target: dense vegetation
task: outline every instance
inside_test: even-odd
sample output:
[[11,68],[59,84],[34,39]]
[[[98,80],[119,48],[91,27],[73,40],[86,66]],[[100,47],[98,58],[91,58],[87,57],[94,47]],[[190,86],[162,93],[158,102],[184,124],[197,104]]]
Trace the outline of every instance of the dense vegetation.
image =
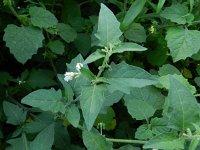
[[13,150],[103,150],[138,150],[143,149],[186,150],[200,150],[200,106],[198,102],[200,82],[200,24],[200,0],[84,0],[2,0],[0,4],[0,105],[0,149]]

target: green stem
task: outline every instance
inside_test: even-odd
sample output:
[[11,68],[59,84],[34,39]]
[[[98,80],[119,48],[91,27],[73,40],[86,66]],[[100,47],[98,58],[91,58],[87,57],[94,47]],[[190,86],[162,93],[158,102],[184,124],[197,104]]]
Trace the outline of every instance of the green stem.
[[146,141],[139,140],[135,140],[121,139],[116,139],[110,138],[106,138],[106,141],[112,142],[123,143],[137,144],[145,144],[148,142]]
[[107,64],[109,60],[110,55],[107,53],[106,54],[106,55],[103,61],[102,66],[99,67],[99,71],[97,75],[97,78],[101,76],[102,72],[104,71],[107,66]]

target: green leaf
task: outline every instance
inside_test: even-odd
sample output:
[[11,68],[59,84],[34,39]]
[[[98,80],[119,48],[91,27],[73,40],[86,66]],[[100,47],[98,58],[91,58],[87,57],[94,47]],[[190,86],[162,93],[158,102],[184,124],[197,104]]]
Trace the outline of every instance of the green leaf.
[[91,38],[90,34],[86,33],[79,33],[77,36],[77,37],[74,42],[75,45],[78,51],[84,56],[85,56],[89,53],[91,46]]
[[57,24],[58,34],[65,42],[69,43],[73,41],[74,41],[77,36],[77,34],[75,30],[70,26],[66,24],[63,23],[59,23]]
[[164,76],[169,74],[173,75],[174,74],[181,75],[181,73],[177,68],[170,64],[166,64],[164,65],[161,67],[160,67],[158,72],[160,76]]
[[25,147],[27,146],[27,142],[28,142],[26,138],[27,137],[22,136],[21,137],[13,139],[8,140],[7,143],[11,145],[12,146],[7,147],[6,150],[30,150],[29,147]]
[[7,123],[15,125],[21,125],[25,122],[26,118],[27,112],[23,110],[23,109],[18,106],[6,101],[4,101],[3,104],[3,109],[5,114],[7,118]]
[[112,93],[108,92],[110,91],[105,91],[104,95],[105,97],[105,101],[103,105],[105,107],[111,106],[115,103],[116,103],[121,100],[122,96],[123,98],[123,93],[119,91],[116,91]]
[[74,94],[73,90],[70,84],[64,80],[64,75],[62,74],[58,74],[57,76],[59,80],[62,84],[64,88],[64,95],[67,99],[67,101],[71,102],[73,100]]
[[194,82],[195,80],[195,82],[200,88],[200,77],[195,77]]
[[163,7],[165,2],[167,1],[165,0],[159,0],[156,10],[156,13],[159,13]]
[[167,46],[169,47],[171,54],[173,58],[174,63],[175,62],[179,60],[184,59],[191,56],[196,53],[200,50],[200,44],[199,40],[200,36],[200,31],[195,30],[191,30],[179,28],[172,28],[167,31],[166,39],[167,41]]
[[127,108],[130,115],[137,120],[144,120],[144,119],[148,120],[148,118],[153,116],[156,110],[154,109],[152,105],[148,104],[146,101],[138,100],[125,100],[125,104]]
[[143,147],[143,148],[147,149],[146,148],[163,149],[168,150],[180,149],[184,149],[184,139],[179,138],[176,134],[172,133],[162,133],[164,134],[159,134],[161,135],[156,136],[147,142]]
[[126,30],[129,26],[135,19],[139,14],[142,10],[143,9],[146,2],[146,0],[137,0],[135,1],[134,1],[129,9],[126,14],[121,26],[122,28],[122,30]]
[[118,149],[116,150],[142,150],[138,147],[132,147],[134,146],[127,144],[129,145],[125,145],[121,147]]
[[44,35],[43,37],[42,31],[36,28],[30,27],[23,27],[25,26],[19,27],[15,25],[11,24],[4,29],[5,33],[3,39],[6,43],[6,45],[10,50],[10,51],[20,63],[24,64],[27,60],[31,58],[33,54],[36,54],[38,49],[39,48],[43,46],[42,42],[44,39]]
[[62,99],[62,95],[60,90],[56,91],[55,89],[48,89],[50,90],[44,89],[39,89],[29,94],[22,99],[21,102],[24,104],[31,105],[29,106],[40,108],[42,110],[46,111],[50,111],[54,113],[60,112],[63,113],[65,112],[65,106],[63,102],[61,101]]
[[107,71],[106,70],[105,77],[108,78],[109,85],[108,88],[111,92],[118,90],[123,92],[127,94],[129,94],[132,87],[142,87],[150,85],[157,83],[157,80],[147,72],[141,68],[129,65],[124,62],[123,62],[119,64],[114,64],[114,63],[111,65],[112,69],[113,70]]
[[78,127],[80,119],[80,113],[78,107],[75,105],[73,104],[68,107],[66,109],[65,115],[68,120],[74,127]]
[[68,148],[70,144],[70,138],[66,125],[65,127],[62,120],[58,120],[60,121],[55,122],[55,131],[54,136],[55,134],[54,139],[54,144],[55,148],[59,149],[60,150],[66,150],[67,147],[67,150],[71,150],[70,149],[70,148],[68,149]]
[[94,129],[91,131],[84,130],[83,132],[83,136],[82,134],[84,145],[86,146],[88,150],[112,150],[112,144],[111,144],[107,142],[106,141],[105,137],[99,134],[97,130]]
[[29,8],[29,12],[31,19],[31,21],[33,25],[41,28],[45,28],[52,27],[56,25],[58,21],[54,15],[54,14],[47,10],[41,7],[39,7],[33,6],[35,7],[31,7]]
[[100,59],[105,57],[105,54],[99,50],[96,51],[88,56],[84,62],[82,63],[84,64],[88,64]]
[[196,99],[188,89],[180,82],[176,79],[174,77],[170,76],[170,85],[168,97],[168,111],[169,121],[168,126],[177,130],[183,131],[187,129],[188,128],[193,128],[192,123],[194,123],[198,122],[199,118],[200,111],[199,110],[199,106],[196,100]]
[[[196,93],[196,89],[195,86],[191,85],[188,81],[189,80],[185,79],[182,75],[173,74],[175,75],[171,75],[172,76],[180,82],[189,90],[190,90],[192,94]],[[169,89],[170,85],[170,80],[169,79],[170,75],[165,75],[166,76],[161,76],[159,79],[160,82],[162,87],[165,87],[163,88]]]
[[121,30],[119,29],[120,25],[119,21],[118,21],[113,13],[103,4],[101,4],[101,7],[99,15],[98,25],[97,34],[96,32],[95,36],[98,40],[98,46],[107,47],[111,46],[110,45],[110,44],[115,45],[121,43],[120,39],[119,39],[122,34]]
[[[76,96],[79,96],[81,93],[81,86],[88,85],[90,85],[90,81],[86,78],[82,76],[79,76],[79,77],[72,80],[68,82],[71,86]],[[78,55],[73,59],[72,60],[69,64],[66,64],[68,69],[67,70],[67,71],[72,72],[77,72],[76,68],[76,64],[79,63],[83,63],[84,61],[83,57],[80,54]],[[88,67],[85,63],[84,66],[85,68],[89,68]]]
[[8,85],[8,81],[12,79],[12,77],[8,72],[0,71],[0,84],[4,85]]
[[128,42],[124,42],[126,43],[121,44],[115,48],[113,49],[112,53],[122,53],[126,51],[144,51],[148,49],[146,48],[141,46],[135,43]]
[[65,49],[65,47],[63,43],[64,42],[62,42],[59,40],[54,40],[56,41],[51,41],[48,43],[48,47],[49,47],[51,51],[57,54],[61,54],[60,55],[64,53]]
[[50,87],[51,86],[56,85],[56,83],[53,79],[54,77],[54,73],[52,71],[48,70],[38,69],[39,70],[32,69],[26,82],[30,85],[33,89],[38,88]]
[[142,125],[137,128],[137,130],[135,134],[135,138],[143,140],[145,140],[149,139],[153,137],[153,134],[149,125],[145,124]]
[[141,24],[137,23],[132,23],[129,28],[129,29],[124,32],[124,34],[125,38],[126,38],[130,41],[136,42],[140,42],[141,43],[146,41],[146,32],[144,28]]
[[81,88],[80,103],[84,119],[88,130],[92,130],[91,129],[98,115],[105,100],[104,94],[105,88],[105,86],[103,85],[93,85],[89,86],[84,86]]
[[38,134],[35,139],[31,142],[30,143],[30,150],[51,150],[52,144],[53,146],[54,138],[54,124],[52,124],[50,125]]
[[173,22],[180,24],[186,24],[187,22],[188,9],[185,5],[181,4],[177,3],[179,4],[174,4],[169,7],[167,7],[163,10],[165,11],[162,11],[160,15],[161,15],[161,17],[168,19],[169,19]]
[[165,98],[158,89],[157,89],[152,86],[145,86],[147,87],[139,88],[132,88],[130,93],[128,96],[127,93],[124,97],[125,100],[128,101],[144,101],[148,103],[149,105],[153,106],[153,108],[157,110],[157,109],[161,109],[163,106]]
[[41,131],[54,122],[54,115],[50,112],[43,112],[37,115],[35,115],[35,119],[31,120],[33,121],[31,122],[26,123],[23,127],[23,130],[27,133],[31,133],[31,134],[40,132]]
[[164,118],[163,116],[163,118],[159,118],[155,117],[156,118],[151,119],[150,125],[151,124],[152,133],[156,135],[160,135],[162,133],[169,132],[170,130],[167,126],[168,122],[168,118]]

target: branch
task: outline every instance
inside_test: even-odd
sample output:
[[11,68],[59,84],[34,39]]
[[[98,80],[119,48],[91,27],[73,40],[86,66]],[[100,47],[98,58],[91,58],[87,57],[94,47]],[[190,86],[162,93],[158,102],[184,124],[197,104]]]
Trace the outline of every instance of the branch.
[[134,140],[122,139],[116,139],[110,138],[106,138],[106,141],[112,142],[123,143],[137,144],[142,144],[142,145],[147,143],[147,141],[138,140]]

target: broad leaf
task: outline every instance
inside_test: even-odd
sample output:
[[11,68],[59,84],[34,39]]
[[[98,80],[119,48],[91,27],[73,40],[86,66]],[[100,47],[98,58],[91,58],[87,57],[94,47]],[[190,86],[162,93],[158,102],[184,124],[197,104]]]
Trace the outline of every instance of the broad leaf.
[[45,90],[47,89],[39,89],[29,94],[22,99],[21,102],[24,104],[31,105],[29,106],[40,108],[41,110],[54,112],[55,113],[60,112],[64,113],[65,111],[65,106],[63,102],[61,101],[62,99],[62,95],[60,90],[57,91],[53,89]]
[[123,96],[123,93],[119,91],[116,91],[112,93],[108,92],[110,91],[105,91],[104,95],[105,97],[104,107],[112,106],[113,104],[118,102],[119,101],[120,101]]
[[177,68],[170,64],[166,64],[164,65],[161,67],[160,67],[158,72],[160,76],[164,76],[169,74],[173,75],[174,74],[181,75],[181,73]]
[[12,77],[9,73],[4,71],[0,71],[0,84],[4,85],[8,85],[9,80],[13,79],[12,78]]
[[146,2],[146,0],[137,0],[135,1],[134,1],[129,9],[126,14],[121,26],[123,30],[127,29],[130,24],[132,23],[142,10],[143,9]]
[[64,42],[62,42],[59,40],[54,40],[56,41],[51,41],[48,43],[48,47],[49,47],[51,51],[57,54],[61,54],[60,55],[64,53],[65,49],[64,50],[65,47],[63,43]]
[[120,23],[119,22],[116,18],[114,14],[103,4],[101,4],[101,7],[99,15],[98,26],[97,33],[95,35],[98,40],[98,46],[107,47],[111,46],[110,45],[110,44],[115,45],[121,42],[119,39],[122,34],[122,33],[119,28],[120,27]]
[[33,25],[41,28],[45,28],[52,27],[56,25],[58,21],[54,15],[54,14],[47,10],[41,7],[39,7],[33,6],[35,7],[31,7],[29,8],[29,12],[31,19],[31,21]]
[[6,46],[9,47],[10,51],[20,63],[24,64],[27,60],[31,58],[33,54],[36,54],[38,49],[39,48],[43,46],[42,42],[44,38],[44,37],[41,30],[38,29],[33,27],[23,27],[25,26],[19,27],[15,25],[11,24],[9,25],[8,25],[4,31],[5,31],[4,37],[3,38],[6,43]]
[[124,34],[125,38],[126,38],[130,41],[136,42],[140,42],[141,43],[146,41],[146,39],[147,35],[146,37],[146,32],[144,28],[144,27],[137,23],[132,23],[129,28],[129,29],[124,32]]
[[56,85],[56,82],[52,79],[54,78],[54,74],[53,72],[49,70],[40,69],[36,70],[35,69],[31,70],[31,71],[26,82],[34,89],[37,88],[42,88],[51,86]]
[[124,42],[126,43],[121,44],[115,48],[113,49],[112,53],[122,53],[126,51],[143,51],[148,50],[146,48],[139,45],[135,43],[128,42]]
[[108,87],[111,92],[118,90],[123,92],[129,94],[132,87],[142,87],[154,84],[158,83],[157,82],[157,80],[147,72],[141,68],[129,65],[124,62],[123,62],[119,64],[114,64],[114,63],[111,65],[112,69],[111,71],[106,71],[105,76],[106,77],[108,78],[108,81],[110,85]]
[[135,134],[135,138],[143,140],[145,140],[149,139],[153,137],[153,134],[149,125],[145,124],[142,125],[137,128],[137,130]]
[[105,57],[105,54],[99,50],[96,51],[88,56],[84,62],[83,64],[88,64],[100,59]]
[[129,95],[127,93],[124,97],[125,100],[128,101],[144,101],[148,103],[149,105],[153,106],[153,108],[157,110],[157,109],[161,109],[163,106],[165,97],[163,96],[159,90],[151,86],[145,86],[147,87],[139,88],[132,88],[131,91]]
[[161,17],[168,19],[169,19],[173,22],[175,22],[179,24],[185,24],[187,21],[188,8],[185,5],[181,4],[174,4],[169,7],[167,7],[163,10],[165,11],[162,11],[160,15],[161,15]]
[[84,130],[83,133],[83,140],[84,144],[87,148],[89,150],[112,150],[112,144],[111,144],[107,142],[106,141],[105,137],[99,134],[97,130],[93,129],[95,130],[90,131]]
[[167,127],[168,122],[168,118],[164,118],[163,116],[163,118],[159,118],[155,117],[156,118],[151,119],[150,125],[151,124],[152,133],[156,135],[160,135],[162,133],[169,132],[170,130],[171,129]]
[[30,143],[30,150],[49,150],[53,149],[51,148],[53,144],[54,140],[54,124],[52,124],[50,125],[38,134],[34,140]]
[[143,147],[143,148],[147,149],[145,148],[161,149],[169,150],[180,149],[184,149],[184,139],[179,138],[178,135],[177,135],[173,133],[165,133],[161,134],[157,136],[156,136],[147,142]]
[[185,78],[181,75],[174,74],[172,75],[168,75],[162,76],[158,78],[160,82],[162,88],[163,87],[167,89],[169,89],[170,85],[170,82],[169,77],[172,76],[177,80],[183,84],[187,89],[191,91],[192,94],[196,93],[196,89],[195,86],[191,85],[186,78]]
[[11,145],[12,146],[7,147],[6,150],[30,150],[29,147],[28,140],[27,142],[26,135],[24,135],[18,138],[8,140],[7,143]]
[[73,104],[68,107],[66,109],[65,115],[68,120],[74,127],[78,127],[80,119],[80,113],[78,107],[75,105]]
[[75,30],[70,26],[66,24],[62,23],[58,23],[57,26],[58,31],[58,35],[66,42],[68,43],[74,41],[74,40],[77,36],[77,34]]
[[167,31],[166,39],[167,41],[167,46],[169,47],[171,54],[173,58],[174,63],[175,62],[179,60],[184,59],[191,56],[196,53],[200,50],[200,41],[199,43],[200,35],[200,31],[195,30],[191,30],[179,28],[172,28]]
[[86,125],[88,130],[92,130],[91,129],[94,123],[97,116],[98,115],[105,100],[104,94],[105,88],[105,86],[104,85],[93,85],[89,86],[84,86],[81,88],[80,103],[83,115],[85,122]]
[[196,100],[196,99],[188,89],[181,83],[176,79],[172,77],[170,77],[170,85],[168,97],[168,110],[169,124],[168,122],[169,127],[173,128],[177,130],[183,131],[187,129],[188,128],[192,128],[192,123],[194,123],[198,122],[199,118],[200,111],[199,110],[199,106]]
[[23,110],[23,109],[18,106],[6,101],[4,101],[3,104],[3,109],[5,114],[7,118],[7,122],[8,124],[17,125],[21,125],[25,122],[26,118],[27,112]]
[[125,100],[125,104],[127,108],[130,115],[137,120],[148,120],[148,118],[153,116],[156,110],[154,109],[152,105],[148,104],[146,101],[138,100]]
[[135,147],[131,145],[125,145],[123,146],[118,149],[115,150],[142,150],[138,147]]

